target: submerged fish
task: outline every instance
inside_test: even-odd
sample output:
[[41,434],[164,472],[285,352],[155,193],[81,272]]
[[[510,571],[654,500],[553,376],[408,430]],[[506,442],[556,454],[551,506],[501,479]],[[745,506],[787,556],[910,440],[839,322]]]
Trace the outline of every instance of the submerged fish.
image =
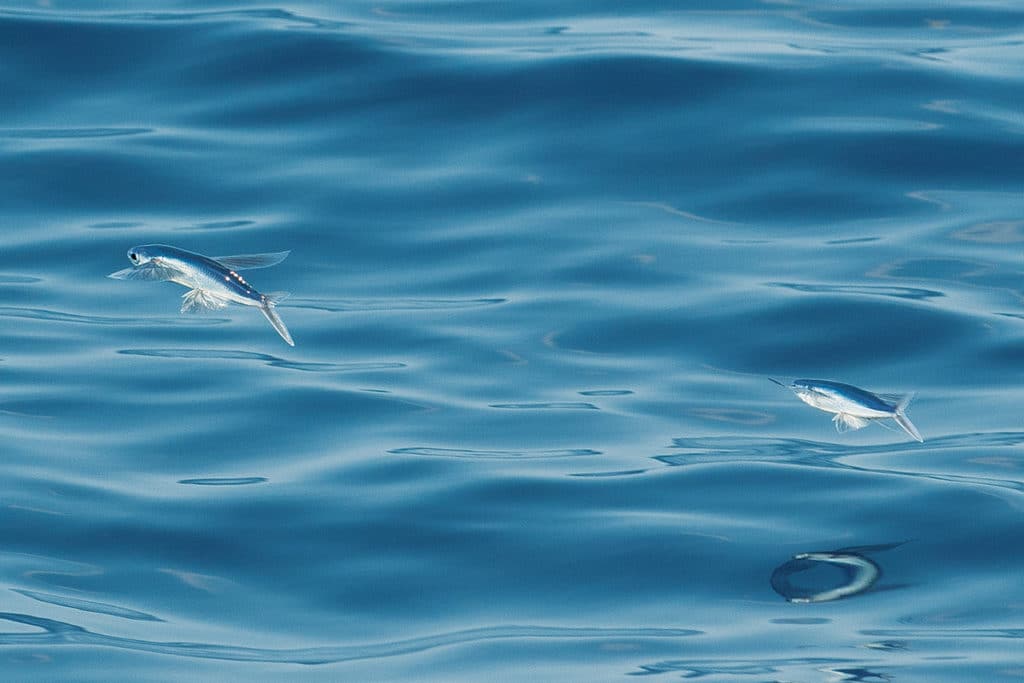
[[258,307],[285,342],[293,347],[294,343],[284,323],[275,311],[275,304],[288,296],[287,292],[260,293],[236,272],[239,270],[272,266],[284,260],[290,252],[284,252],[216,257],[208,257],[171,246],[154,244],[134,247],[127,254],[134,266],[112,273],[108,277],[116,279],[176,282],[190,289],[183,296],[182,313],[206,309],[221,309],[231,302]]
[[838,432],[860,429],[868,425],[871,420],[891,418],[908,434],[919,442],[923,442],[923,437],[904,413],[914,394],[875,394],[850,385],[824,380],[798,379],[787,385],[770,378],[775,383],[790,389],[804,402],[813,407],[834,414],[833,421]]

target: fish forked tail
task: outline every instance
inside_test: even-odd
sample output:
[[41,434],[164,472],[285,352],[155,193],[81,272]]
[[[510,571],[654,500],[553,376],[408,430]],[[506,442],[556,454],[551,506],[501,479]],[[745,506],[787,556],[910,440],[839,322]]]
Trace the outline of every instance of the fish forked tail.
[[264,295],[264,300],[260,310],[285,342],[291,346],[295,346],[294,342],[286,326],[275,310],[275,304],[290,295],[288,292],[275,292]]
[[925,441],[918,430],[905,414],[905,410],[914,397],[914,394],[907,394],[897,402],[893,416],[894,421],[910,436],[919,442]]

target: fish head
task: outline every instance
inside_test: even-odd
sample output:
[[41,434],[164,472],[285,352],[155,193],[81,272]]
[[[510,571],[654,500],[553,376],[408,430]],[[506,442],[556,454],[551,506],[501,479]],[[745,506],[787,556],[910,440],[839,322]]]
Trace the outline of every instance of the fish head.
[[153,256],[152,250],[149,248],[153,245],[142,245],[131,248],[127,253],[128,257],[135,267],[144,265],[152,260]]
[[805,403],[813,407],[827,410],[832,407],[835,398],[828,392],[817,386],[810,380],[794,380],[790,387],[797,397]]

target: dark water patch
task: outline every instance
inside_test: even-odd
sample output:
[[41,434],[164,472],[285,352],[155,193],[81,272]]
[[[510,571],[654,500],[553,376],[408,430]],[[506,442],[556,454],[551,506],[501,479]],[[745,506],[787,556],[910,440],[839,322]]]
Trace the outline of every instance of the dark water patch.
[[90,315],[82,315],[44,309],[15,307],[0,307],[0,317],[29,319],[33,320],[87,325],[110,326],[192,326],[199,325],[204,326],[219,325],[231,322],[227,319],[213,318],[171,318],[151,317],[147,318],[131,317],[121,317]]
[[623,396],[635,394],[630,390],[587,390],[585,391],[580,391],[579,394],[584,396],[593,397],[602,397]]
[[237,477],[231,478],[227,477],[197,478],[179,480],[177,483],[185,485],[208,486],[240,486],[265,483],[270,479],[263,477]]
[[365,659],[378,659],[408,655],[440,648],[498,640],[519,640],[540,638],[575,640],[642,640],[656,638],[680,638],[701,635],[702,631],[674,628],[581,628],[534,626],[500,626],[453,632],[385,643],[348,646],[327,646],[287,650],[182,642],[163,642],[101,634],[69,623],[17,613],[1,612],[0,618],[14,623],[40,628],[41,632],[26,633],[22,632],[0,633],[0,645],[37,647],[55,645],[69,645],[107,647],[184,657],[236,661],[317,665]]
[[491,459],[504,460],[519,460],[575,457],[600,455],[601,451],[590,449],[519,450],[505,450],[463,449],[432,447],[407,447],[388,450],[388,454],[487,460]]
[[150,614],[136,610],[106,603],[93,601],[67,596],[54,595],[25,589],[12,588],[11,590],[25,596],[45,603],[98,614],[102,614],[131,620],[142,621],[160,622],[164,620]]
[[268,354],[238,350],[170,348],[168,349],[122,349],[117,353],[125,355],[171,359],[202,360],[237,360],[261,362],[274,367],[279,367],[307,372],[339,373],[350,372],[368,372],[399,369],[407,367],[403,362],[368,362],[332,363],[293,361]]
[[[760,299],[755,306],[751,301],[730,303],[724,312],[721,307],[662,309],[639,313],[625,313],[603,318],[594,317],[552,337],[555,348],[625,357],[663,355],[676,361],[682,355],[699,358],[702,362],[739,371],[761,372],[770,367],[803,373],[820,366],[834,372],[839,368],[883,362],[903,363],[906,359],[955,346],[970,335],[981,331],[981,324],[957,312],[916,304],[890,302],[891,296],[870,299],[838,297],[833,293],[797,299]],[[738,328],[749,330],[750,334],[736,334]]]

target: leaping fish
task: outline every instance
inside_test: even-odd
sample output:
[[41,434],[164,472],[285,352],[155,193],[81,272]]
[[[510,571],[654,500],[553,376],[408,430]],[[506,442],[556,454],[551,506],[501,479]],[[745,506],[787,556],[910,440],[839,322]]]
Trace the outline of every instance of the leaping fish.
[[891,418],[909,435],[918,441],[923,443],[923,438],[913,424],[905,414],[905,409],[913,398],[913,394],[877,394],[846,384],[824,380],[798,379],[787,385],[769,377],[775,383],[790,389],[805,403],[820,410],[834,414],[833,421],[838,432],[843,432],[849,429],[856,430],[867,426],[871,420]]
[[182,313],[208,309],[221,309],[231,302],[257,307],[287,344],[294,346],[291,335],[274,308],[277,303],[288,296],[289,292],[260,293],[236,271],[245,269],[262,268],[278,264],[288,256],[290,251],[271,253],[216,257],[209,257],[167,245],[152,244],[136,246],[127,252],[133,266],[110,274],[109,278],[129,280],[172,281],[190,289],[183,296]]

